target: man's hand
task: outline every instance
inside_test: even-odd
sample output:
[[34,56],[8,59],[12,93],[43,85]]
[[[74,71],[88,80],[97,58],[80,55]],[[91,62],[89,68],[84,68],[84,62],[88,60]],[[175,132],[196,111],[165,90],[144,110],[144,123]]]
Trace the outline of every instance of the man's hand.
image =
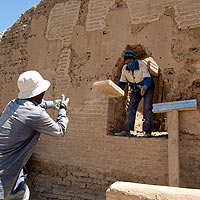
[[56,108],[58,111],[61,107],[62,108],[66,109],[69,101],[69,98],[66,98],[66,100],[64,94],[63,96],[62,94],[61,99],[54,100],[53,103],[53,108]]
[[65,100],[65,96],[63,93],[61,96],[60,107],[60,109],[63,108],[66,110],[67,108],[67,106],[69,102],[69,98],[66,98]]
[[142,95],[140,96],[144,96],[148,88],[146,85],[143,85],[141,88],[140,94]]
[[53,108],[56,108],[58,111],[59,107],[60,104],[61,100],[61,99],[56,99],[58,100],[54,100],[53,103]]

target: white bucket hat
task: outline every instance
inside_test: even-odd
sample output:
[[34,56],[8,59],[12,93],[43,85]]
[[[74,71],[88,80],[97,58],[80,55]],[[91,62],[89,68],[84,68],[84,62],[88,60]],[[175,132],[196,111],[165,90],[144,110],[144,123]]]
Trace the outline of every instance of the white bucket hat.
[[45,91],[49,88],[50,84],[51,83],[47,80],[44,80],[42,76],[41,76],[39,72],[32,70],[31,71],[27,71],[23,73],[19,76],[17,84],[18,84],[19,91],[18,98],[20,99],[24,99],[33,97],[38,95]]

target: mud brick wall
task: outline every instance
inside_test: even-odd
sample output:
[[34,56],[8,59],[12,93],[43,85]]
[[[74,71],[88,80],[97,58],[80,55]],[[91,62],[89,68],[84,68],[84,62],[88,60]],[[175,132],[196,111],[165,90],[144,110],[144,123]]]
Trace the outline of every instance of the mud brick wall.
[[[125,50],[130,48],[135,50],[137,54],[153,57],[160,68],[166,94],[166,101],[186,100],[196,98],[199,104],[200,96],[200,58],[200,11],[199,13],[200,3],[195,0],[166,0],[162,1],[156,0],[135,1],[129,0],[42,0],[40,4],[32,8],[21,16],[12,27],[0,34],[0,113],[9,101],[18,95],[16,81],[21,72],[32,69],[38,70],[43,76],[51,82],[51,86],[45,95],[46,100],[59,98],[62,93],[71,98],[67,113],[70,121],[66,136],[62,138],[51,137],[42,134],[36,150],[28,164],[29,174],[29,182],[33,194],[39,199],[105,199],[105,189],[112,183],[118,180],[143,183],[168,185],[167,151],[167,138],[137,138],[115,137],[108,134],[123,128],[125,112],[124,108],[125,98],[119,98],[118,103],[101,95],[98,91],[92,88],[94,81],[110,79],[117,83],[120,77],[120,73],[123,63],[123,54]],[[180,146],[181,186],[186,187],[200,188],[199,173],[200,120],[199,107],[197,111],[180,112]],[[54,119],[58,113],[54,110],[49,111]]]
[[[30,172],[29,179],[28,178],[29,184],[32,189],[32,193],[36,195],[37,199],[47,198],[54,199],[94,199],[105,199],[105,192],[111,184],[118,180],[128,181],[133,182],[148,183],[166,185],[168,180],[167,163],[167,139],[160,138],[154,139],[132,139],[124,137],[120,138],[111,136],[107,136],[102,143],[103,138],[97,138],[89,143],[87,140],[87,143],[87,148],[83,149],[81,142],[77,144],[76,153],[71,150],[67,153],[59,152],[58,147],[59,149],[60,144],[56,142],[57,147],[51,146],[51,149],[57,150],[56,157],[47,161],[47,157],[36,154],[29,162],[27,166]],[[42,149],[42,151],[47,151],[47,149]],[[86,142],[82,139],[83,144]],[[126,156],[126,160],[122,158]],[[69,141],[70,144],[74,141]]]

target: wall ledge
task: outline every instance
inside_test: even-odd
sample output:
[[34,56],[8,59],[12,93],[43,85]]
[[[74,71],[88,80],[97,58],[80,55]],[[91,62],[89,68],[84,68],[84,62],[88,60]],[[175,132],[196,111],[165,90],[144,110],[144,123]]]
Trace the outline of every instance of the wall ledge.
[[200,199],[200,190],[198,189],[192,189],[184,188],[172,187],[156,185],[138,184],[139,183],[124,182],[118,181],[114,183],[107,189],[106,194],[106,200],[159,200],[195,200]]

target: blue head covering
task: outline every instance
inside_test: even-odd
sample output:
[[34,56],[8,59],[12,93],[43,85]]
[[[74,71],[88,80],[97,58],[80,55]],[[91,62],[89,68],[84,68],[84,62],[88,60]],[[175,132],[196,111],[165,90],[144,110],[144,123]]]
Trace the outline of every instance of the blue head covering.
[[131,58],[136,58],[136,57],[135,53],[131,50],[127,50],[124,54],[124,59]]
[[138,71],[139,67],[139,64],[136,58],[136,57],[135,53],[131,50],[127,50],[124,54],[124,59],[128,59],[133,58],[133,60],[127,63],[126,70],[130,71],[131,70],[133,74],[134,69],[135,70],[136,68]]

